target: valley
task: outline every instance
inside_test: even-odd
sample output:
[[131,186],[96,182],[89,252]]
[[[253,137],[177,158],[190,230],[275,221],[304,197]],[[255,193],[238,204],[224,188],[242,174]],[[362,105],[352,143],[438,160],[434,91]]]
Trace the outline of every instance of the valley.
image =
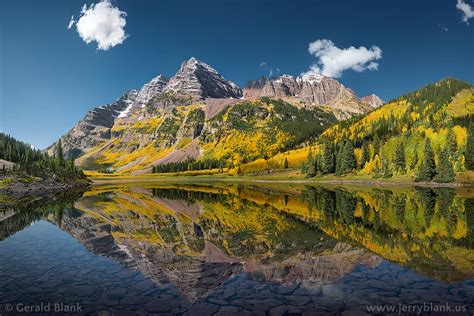
[[[474,114],[474,89],[471,84],[452,78],[444,79],[399,97],[386,103],[375,95],[360,98],[351,90],[334,79],[318,75],[295,77],[287,75],[250,81],[243,89],[225,79],[212,67],[194,58],[184,61],[175,75],[169,80],[160,74],[140,89],[128,91],[113,103],[90,110],[78,124],[60,139],[64,148],[64,156],[70,158],[91,177],[114,178],[136,176],[152,178],[192,176],[242,178],[286,181],[359,181],[363,183],[411,183],[439,185],[445,183],[471,184],[472,180],[474,131],[468,126]],[[49,154],[55,148],[56,142],[46,149]]]

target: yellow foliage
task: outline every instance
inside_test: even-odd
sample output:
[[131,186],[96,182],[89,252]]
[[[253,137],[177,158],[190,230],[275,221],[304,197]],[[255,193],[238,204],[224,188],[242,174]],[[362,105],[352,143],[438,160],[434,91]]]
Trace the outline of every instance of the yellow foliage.
[[453,98],[452,102],[448,105],[447,110],[448,115],[452,117],[460,117],[468,115],[474,113],[474,89],[465,89],[460,92]]

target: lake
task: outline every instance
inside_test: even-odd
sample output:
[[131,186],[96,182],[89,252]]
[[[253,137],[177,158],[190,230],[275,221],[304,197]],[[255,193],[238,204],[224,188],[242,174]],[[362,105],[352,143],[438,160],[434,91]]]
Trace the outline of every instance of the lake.
[[135,183],[95,186],[77,197],[68,197],[46,204],[0,211],[0,314],[43,314],[72,312],[103,315],[125,314],[208,315],[311,315],[319,313],[352,315],[356,312],[372,314],[440,313],[473,314],[474,307],[474,188],[405,188],[345,186],[312,186],[281,184],[214,184],[178,183],[148,184]]

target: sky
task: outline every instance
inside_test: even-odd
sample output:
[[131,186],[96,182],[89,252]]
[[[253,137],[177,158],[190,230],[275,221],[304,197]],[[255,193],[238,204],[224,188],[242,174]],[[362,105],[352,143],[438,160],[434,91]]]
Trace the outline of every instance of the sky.
[[0,131],[5,132],[38,148],[45,148],[70,129],[91,108],[112,102],[127,90],[140,87],[159,73],[171,78],[183,61],[193,56],[211,65],[225,77],[243,87],[248,80],[270,75],[319,73],[336,78],[362,96],[374,93],[387,100],[448,76],[474,83],[474,0],[400,0],[396,1],[310,0],[215,0],[210,1],[144,0],[79,1],[73,0],[0,0]]

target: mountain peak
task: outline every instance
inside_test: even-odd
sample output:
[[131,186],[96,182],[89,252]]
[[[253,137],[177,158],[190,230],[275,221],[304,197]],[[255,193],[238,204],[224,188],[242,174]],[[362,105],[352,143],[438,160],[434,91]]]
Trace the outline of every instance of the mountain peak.
[[198,60],[194,56],[181,64],[181,66],[177,73],[172,77],[162,92],[171,92],[190,96],[194,99],[198,100],[208,98],[237,98],[241,97],[242,93],[241,89],[234,83],[226,80],[213,68],[207,64]]
[[328,78],[320,74],[305,74],[300,77],[297,78],[301,80],[301,81],[311,83],[309,84],[313,84],[320,83],[323,79]]
[[361,102],[362,101],[368,104],[373,108],[377,108],[381,106],[386,102],[375,94],[371,94],[367,96],[361,98]]

